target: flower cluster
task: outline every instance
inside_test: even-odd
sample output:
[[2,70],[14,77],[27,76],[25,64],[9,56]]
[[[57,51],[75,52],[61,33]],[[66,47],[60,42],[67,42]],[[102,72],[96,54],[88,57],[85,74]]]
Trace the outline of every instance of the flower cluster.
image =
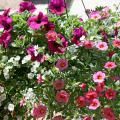
[[36,9],[35,5],[31,2],[21,2],[19,10],[13,14],[9,15],[10,9],[5,10],[2,15],[0,15],[0,83],[0,119],[7,120],[7,119],[14,120],[31,119],[62,120],[99,120],[103,119],[110,120],[119,120],[119,102],[120,94],[119,96],[120,84],[120,36],[120,24],[119,13],[115,13],[107,7],[96,9],[89,14],[90,18],[85,21],[77,16],[65,15],[66,7],[64,0],[51,0],[48,6],[49,10],[47,16],[40,12],[36,15],[33,14]]

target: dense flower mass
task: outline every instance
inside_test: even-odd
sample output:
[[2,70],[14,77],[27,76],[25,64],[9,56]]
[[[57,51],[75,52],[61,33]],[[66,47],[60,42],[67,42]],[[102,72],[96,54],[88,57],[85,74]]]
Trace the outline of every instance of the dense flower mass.
[[14,12],[14,14],[9,14],[10,9],[6,9],[0,16],[0,120],[33,120],[31,119],[40,120],[104,120],[119,120],[119,103],[120,93],[119,95],[120,87],[120,22],[120,12],[114,12],[108,7],[98,7],[94,10],[86,11],[89,15],[89,20],[84,20],[78,16],[73,15],[65,14],[66,6],[64,2],[66,0],[51,0],[48,7],[48,11],[45,16],[42,12],[38,12],[38,16],[32,13],[36,10],[34,3],[30,2],[21,2],[20,5],[19,11]]

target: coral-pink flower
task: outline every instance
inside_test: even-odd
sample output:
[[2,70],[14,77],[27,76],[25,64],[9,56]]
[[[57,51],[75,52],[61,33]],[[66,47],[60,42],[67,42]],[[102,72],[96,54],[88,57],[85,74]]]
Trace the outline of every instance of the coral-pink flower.
[[108,48],[108,46],[106,42],[99,42],[96,44],[96,48],[97,48],[102,51],[106,51]]
[[68,60],[64,59],[58,59],[57,64],[56,62],[56,67],[61,71],[63,71],[67,69],[68,67]]
[[44,118],[46,114],[47,110],[47,107],[43,105],[38,105],[40,106],[34,107],[33,112],[33,114],[34,118],[38,119],[39,118]]
[[69,93],[63,90],[62,90],[58,92],[57,91],[56,97],[56,101],[60,103],[68,103],[70,95]]
[[89,107],[90,110],[96,110],[100,105],[100,103],[98,99],[93,99],[90,104]]
[[91,12],[89,16],[91,20],[92,19],[97,20],[101,19],[101,16],[99,11],[94,11],[92,12]]
[[93,77],[93,81],[99,83],[105,82],[104,81],[106,77],[105,73],[101,71],[97,71],[99,72],[94,73]]
[[60,90],[63,89],[64,85],[64,81],[62,80],[55,80],[53,83],[53,85],[56,90]]
[[108,62],[106,63],[105,63],[104,67],[107,69],[113,69],[117,67],[118,66],[114,63],[116,62]]
[[117,39],[113,41],[113,45],[118,48],[120,49],[120,39]]
[[89,40],[85,40],[87,41],[84,41],[83,46],[87,49],[92,49],[94,46],[94,42]]
[[49,40],[56,41],[58,37],[58,34],[54,31],[50,31],[46,34],[46,38]]

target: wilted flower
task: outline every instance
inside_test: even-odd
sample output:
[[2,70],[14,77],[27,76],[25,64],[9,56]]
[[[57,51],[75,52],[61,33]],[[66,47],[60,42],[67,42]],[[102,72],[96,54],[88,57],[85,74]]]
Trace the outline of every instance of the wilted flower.
[[64,85],[64,81],[62,80],[55,80],[53,83],[53,85],[56,90],[60,90],[63,89]]
[[49,6],[49,10],[53,13],[59,15],[63,14],[65,11],[65,5],[64,0],[51,0]]
[[59,59],[56,64],[56,67],[61,71],[62,71],[68,68],[68,61],[65,59]]
[[33,16],[28,19],[28,24],[31,29],[36,30],[40,29],[41,27],[48,24],[48,17],[42,14],[44,13],[40,12],[39,12],[38,16]]
[[19,6],[20,6],[19,11],[20,12],[24,12],[26,10],[32,13],[32,11],[33,13],[36,9],[35,5],[31,2],[24,1],[26,2],[21,2]]
[[55,116],[52,120],[64,120],[60,114],[59,116]]
[[76,102],[79,108],[80,107],[85,107],[86,106],[86,102],[85,97],[81,96],[79,96],[76,100]]
[[104,73],[101,71],[94,73],[93,77],[93,81],[99,83],[105,82],[104,81],[106,77],[105,73]]

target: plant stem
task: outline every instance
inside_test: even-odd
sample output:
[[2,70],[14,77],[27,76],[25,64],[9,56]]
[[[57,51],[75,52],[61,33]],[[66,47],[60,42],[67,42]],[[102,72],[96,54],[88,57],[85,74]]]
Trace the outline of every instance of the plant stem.
[[89,19],[89,16],[87,12],[87,10],[85,4],[83,0],[81,0],[82,3],[86,14]]
[[64,2],[66,10],[67,18],[70,17],[68,15],[68,11],[67,7],[66,0],[64,0]]

